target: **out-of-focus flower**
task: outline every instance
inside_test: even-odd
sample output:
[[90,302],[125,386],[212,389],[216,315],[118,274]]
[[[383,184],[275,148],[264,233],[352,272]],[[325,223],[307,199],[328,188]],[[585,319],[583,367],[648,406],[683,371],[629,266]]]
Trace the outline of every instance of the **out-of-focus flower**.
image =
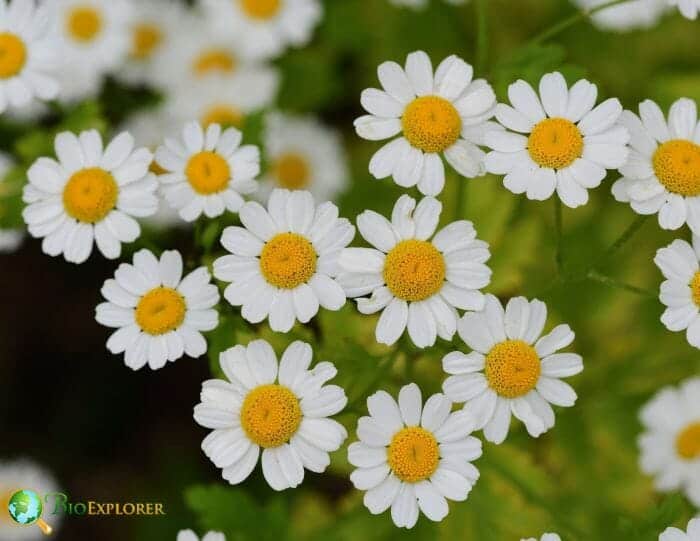
[[[668,9],[667,0],[634,0],[600,10],[592,16],[593,23],[602,30],[610,30],[623,32],[641,28],[649,28],[657,24],[663,15]],[[575,4],[586,10],[598,7],[609,2],[609,0],[572,0]]]
[[[420,9],[425,8],[428,4],[430,0],[388,0],[391,4],[402,7],[409,7],[415,9]],[[444,0],[447,4],[458,5],[466,4],[469,0]]]
[[[554,533],[544,533],[539,540],[540,541],[561,541],[561,539],[559,535]],[[526,539],[521,539],[521,541],[538,541],[537,538],[528,538]]]
[[[22,243],[25,233],[22,229],[0,229],[0,253],[10,253],[16,251]],[[10,156],[0,152],[0,201],[6,194],[4,180],[13,163]]]
[[677,6],[682,15],[687,18],[693,20],[697,19],[698,15],[700,12],[700,0],[666,0],[670,6]]
[[[177,536],[176,541],[200,541],[199,537],[191,530],[184,530],[179,532]],[[211,531],[205,534],[201,539],[201,541],[226,541],[226,537],[223,533]]]

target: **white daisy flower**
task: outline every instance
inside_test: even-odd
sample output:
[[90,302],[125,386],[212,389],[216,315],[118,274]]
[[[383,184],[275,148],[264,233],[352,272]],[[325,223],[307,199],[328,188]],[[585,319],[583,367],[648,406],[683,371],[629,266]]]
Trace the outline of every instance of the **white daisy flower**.
[[[388,0],[391,4],[402,7],[409,7],[415,9],[420,9],[425,8],[428,4],[428,0]],[[443,0],[447,3],[453,5],[462,5],[468,2],[468,0]]]
[[263,340],[256,340],[245,346],[237,345],[220,354],[220,365],[228,381],[214,379],[203,383],[200,402],[194,409],[194,419],[199,425],[213,430],[202,442],[203,451],[217,467],[222,469],[222,477],[233,485],[241,483],[249,476],[258,461],[260,454],[263,474],[270,487],[278,491],[295,487],[302,483],[305,469],[318,473],[325,471],[330,462],[329,453],[338,450],[348,435],[344,427],[329,417],[338,413],[345,407],[348,399],[340,386],[325,384],[338,373],[332,362],[322,362],[309,369],[312,359],[312,350],[309,344],[299,341],[292,342],[284,352],[279,362],[270,344]]
[[631,144],[632,150],[626,164],[618,170],[624,176],[611,187],[617,201],[628,202],[636,213],[647,215],[658,213],[658,222],[663,229],[676,230],[686,223],[695,234],[700,234],[700,125],[695,102],[687,98],[682,98],[672,104],[667,121],[658,105],[649,99],[639,105],[640,117],[629,111],[624,112],[622,119],[632,135]]
[[[4,541],[38,541],[46,538],[39,528],[20,525],[10,519],[7,513],[10,498],[17,491],[23,489],[34,490],[42,499],[45,494],[57,492],[59,488],[52,474],[43,467],[28,459],[19,459],[7,461],[0,460],[0,510],[2,514],[0,520],[0,538]],[[47,518],[54,532],[58,530],[61,520],[61,515],[57,514]]]
[[[540,541],[561,541],[561,539],[559,535],[554,533],[544,533],[539,540]],[[525,539],[521,539],[521,541],[538,541],[538,539],[536,538],[529,538]]]
[[261,189],[257,194],[265,201],[273,188],[282,188],[292,190],[309,190],[319,201],[332,201],[344,190],[350,180],[347,159],[339,133],[325,126],[312,116],[293,116],[280,113],[272,113],[266,116],[265,129],[263,137],[266,156],[269,166],[267,171],[260,179]]
[[220,242],[232,255],[222,256],[214,261],[214,274],[217,279],[232,283],[225,289],[224,296],[232,306],[241,306],[243,318],[252,323],[259,323],[268,318],[271,329],[277,332],[289,332],[296,320],[306,324],[316,315],[320,307],[337,312],[345,303],[346,298],[342,288],[335,279],[339,254],[353,239],[356,230],[347,219],[338,217],[338,209],[331,201],[316,205],[310,192],[275,189],[270,196],[266,210],[258,202],[248,202],[238,211],[243,227],[229,226],[224,231]]
[[[14,252],[19,248],[23,241],[25,233],[23,229],[0,229],[0,254],[5,253],[10,253]],[[7,174],[13,165],[12,157],[0,151],[0,199],[9,192],[5,188],[4,182]]]
[[8,108],[25,108],[36,99],[46,101],[56,98],[59,91],[59,85],[55,77],[57,60],[56,55],[56,37],[51,31],[51,19],[46,5],[38,7],[33,0],[0,0],[0,114]]
[[543,75],[539,87],[539,96],[527,82],[519,80],[509,86],[508,93],[511,106],[499,103],[496,109],[496,119],[510,131],[492,132],[487,135],[487,145],[494,150],[486,156],[486,167],[489,172],[504,176],[503,185],[514,194],[526,194],[530,200],[546,200],[556,191],[562,202],[569,207],[574,208],[588,203],[588,190],[599,186],[609,169],[615,169],[626,163],[628,153],[627,144],[630,137],[626,128],[619,123],[623,108],[617,98],[611,98],[596,106],[597,86],[585,80],[580,80],[569,89],[560,72]]
[[465,343],[474,350],[469,355],[456,350],[443,357],[443,368],[450,376],[443,383],[443,391],[453,402],[464,403],[464,409],[474,417],[476,429],[483,429],[486,440],[499,444],[507,437],[512,414],[523,422],[530,436],[538,437],[554,426],[555,418],[550,404],[565,407],[573,406],[577,397],[575,391],[560,379],[580,373],[583,369],[582,356],[572,353],[555,353],[573,342],[574,334],[568,325],[558,325],[548,334],[540,338],[545,324],[547,312],[546,305],[538,300],[527,301],[523,296],[511,299],[504,310],[499,300],[494,295],[487,295],[483,311],[464,314],[458,325],[458,333]]
[[260,160],[259,149],[253,145],[241,145],[242,133],[234,128],[223,129],[217,124],[211,124],[205,131],[198,122],[189,122],[183,127],[182,140],[166,138],[165,144],[156,151],[156,163],[166,172],[158,177],[163,184],[163,191],[168,202],[173,208],[178,209],[182,220],[195,221],[202,213],[211,218],[221,215],[226,211],[238,212],[244,203],[243,196],[257,191],[256,177],[260,170]]
[[106,280],[101,291],[107,301],[96,306],[96,319],[101,325],[118,329],[107,340],[107,349],[114,354],[124,353],[125,364],[136,371],[147,364],[152,370],[160,369],[169,361],[176,361],[185,354],[193,358],[199,357],[206,352],[207,346],[201,332],[214,330],[218,324],[218,313],[213,307],[220,301],[217,287],[210,283],[211,276],[205,267],[200,267],[183,278],[183,260],[178,251],[164,251],[159,261],[151,251],[144,249],[134,253],[133,264],[121,263],[115,274],[115,278]]
[[686,330],[687,341],[695,347],[700,349],[700,238],[694,234],[692,245],[683,240],[676,240],[666,247],[658,250],[654,260],[666,279],[661,285],[660,294],[660,300],[667,308],[661,318],[666,328],[674,332]]
[[359,311],[364,314],[382,313],[376,328],[376,338],[379,343],[390,345],[395,343],[407,328],[412,342],[420,348],[434,345],[437,336],[450,341],[454,335],[459,317],[456,309],[479,310],[484,306],[484,295],[478,290],[490,284],[491,270],[485,265],[490,257],[488,244],[476,238],[476,232],[471,222],[464,220],[453,222],[435,234],[443,204],[428,196],[419,202],[404,194],[397,201],[393,210],[391,222],[376,212],[367,210],[358,216],[357,225],[362,237],[374,248],[349,248],[342,251],[339,261],[340,272],[338,279],[348,297],[363,297],[356,300]]
[[670,527],[660,534],[659,541],[700,541],[700,518],[695,518],[688,523],[687,532],[684,532],[678,528]]
[[141,233],[140,226],[132,216],[145,217],[156,213],[158,203],[155,193],[157,186],[155,178],[148,170],[153,154],[145,148],[134,149],[133,137],[125,132],[114,138],[103,151],[102,137],[95,129],[76,134],[65,132],[56,135],[55,150],[59,161],[42,156],[27,170],[29,183],[25,186],[23,198],[27,205],[22,214],[32,237],[44,238],[42,250],[51,257],[62,254],[68,262],[82,263],[91,255],[94,241],[102,254],[111,260],[120,256],[122,243],[135,241]]
[[130,0],[54,0],[52,4],[60,41],[59,47],[62,60],[60,75],[61,89],[60,98],[64,101],[71,101],[83,99],[97,92],[101,84],[103,75],[119,66],[128,55],[130,44],[129,23],[133,5]]
[[[200,541],[200,539],[193,530],[181,530],[177,536],[176,541]],[[223,533],[211,531],[204,535],[201,539],[201,541],[226,541],[226,537]]]
[[[599,29],[625,32],[641,28],[646,30],[656,25],[668,9],[667,0],[630,0],[626,2],[600,10],[591,17],[593,22]],[[573,0],[573,3],[584,9],[589,10],[610,2],[607,0]]]
[[314,29],[321,19],[323,14],[322,4],[317,0],[204,0],[203,5],[214,26],[224,35],[232,36],[239,41],[247,56],[255,58],[271,58],[279,56],[289,47],[300,47],[306,45],[311,39]]
[[644,473],[653,476],[656,489],[662,492],[682,490],[695,506],[700,507],[700,401],[700,378],[695,377],[684,381],[677,387],[666,387],[656,394],[641,410],[640,417],[644,430],[638,440],[640,451],[640,467]]
[[378,391],[366,400],[370,415],[358,419],[357,435],[360,441],[351,444],[348,449],[348,461],[357,468],[349,476],[356,489],[365,491],[364,504],[372,514],[381,514],[391,507],[391,517],[396,526],[410,529],[416,524],[420,510],[428,519],[439,522],[449,514],[447,500],[464,501],[479,477],[479,470],[470,463],[482,455],[482,441],[470,435],[473,429],[471,417],[463,410],[451,413],[452,402],[442,394],[433,395],[423,404],[420,390],[414,382],[401,388],[397,402],[386,391]]
[[687,18],[693,20],[697,19],[698,15],[700,12],[700,0],[667,0],[668,4],[672,6],[677,6],[682,15]]
[[494,123],[488,121],[493,115],[496,99],[493,89],[484,79],[473,80],[473,67],[454,54],[441,62],[434,74],[430,59],[424,51],[417,51],[408,55],[404,69],[396,62],[385,62],[378,67],[378,78],[384,90],[372,88],[362,91],[361,104],[370,113],[355,120],[354,124],[359,137],[370,140],[384,140],[401,134],[375,153],[369,164],[369,171],[377,180],[392,176],[398,185],[404,187],[417,186],[423,195],[437,195],[443,190],[445,175],[441,154],[460,175],[471,178],[483,175],[485,171],[483,161],[485,154],[477,145],[484,145],[486,132],[494,128]]

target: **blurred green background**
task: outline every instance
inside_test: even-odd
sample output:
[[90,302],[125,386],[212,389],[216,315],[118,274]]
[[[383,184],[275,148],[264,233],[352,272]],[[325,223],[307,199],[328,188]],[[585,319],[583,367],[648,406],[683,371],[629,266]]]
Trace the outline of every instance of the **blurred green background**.
[[[602,540],[655,540],[666,525],[684,525],[696,512],[681,495],[658,495],[638,467],[639,407],[661,388],[698,373],[700,357],[680,333],[666,331],[659,320],[663,307],[656,298],[661,275],[652,261],[655,251],[677,237],[689,238],[689,231],[662,232],[652,216],[632,239],[610,257],[600,257],[638,216],[610,196],[612,173],[584,208],[563,210],[563,236],[557,242],[554,201],[532,202],[504,190],[498,177],[464,180],[452,174],[441,197],[445,223],[463,212],[476,226],[479,237],[491,243],[494,280],[487,290],[505,299],[517,295],[541,298],[551,310],[547,326],[568,322],[577,334],[573,349],[584,356],[585,372],[570,380],[580,398],[574,408],[557,410],[556,427],[538,439],[531,439],[517,422],[501,446],[485,443],[484,456],[475,463],[483,475],[466,502],[450,504],[450,514],[440,525],[422,518],[410,533],[395,528],[388,515],[371,516],[348,480],[347,445],[353,441],[357,417],[366,413],[365,397],[381,388],[395,394],[407,381],[417,381],[426,396],[441,389],[441,357],[462,343],[441,343],[423,352],[403,341],[394,348],[379,347],[374,340],[375,318],[360,316],[350,302],[338,313],[322,312],[312,327],[297,327],[287,335],[273,335],[266,324],[249,327],[231,307],[222,307],[222,324],[209,335],[209,359],[183,359],[159,371],[133,373],[103,347],[109,332],[94,321],[94,306],[101,301],[99,289],[118,263],[95,257],[79,268],[42,254],[38,241],[28,241],[17,254],[0,256],[1,301],[0,306],[1,457],[30,456],[52,470],[73,499],[163,501],[169,514],[165,519],[66,519],[56,540],[167,540],[184,528],[222,530],[231,541],[442,539],[515,540],[549,531],[560,533],[565,541]],[[289,52],[276,62],[284,78],[277,105],[283,111],[313,113],[342,132],[352,165],[352,188],[340,199],[341,215],[352,219],[367,207],[386,215],[402,191],[388,180],[376,181],[368,174],[368,161],[380,144],[358,139],[352,128],[353,119],[363,113],[358,100],[362,89],[377,85],[376,66],[387,59],[403,63],[407,53],[422,48],[435,63],[453,53],[484,67],[477,75],[489,78],[502,101],[508,84],[520,77],[535,83],[543,73],[560,69],[571,83],[582,75],[598,85],[601,97],[617,96],[631,110],[650,97],[665,107],[682,95],[700,101],[700,26],[673,14],[651,30],[620,34],[599,31],[585,20],[540,45],[529,44],[534,36],[576,12],[565,0],[493,0],[488,3],[486,46],[477,53],[477,0],[457,8],[432,0],[428,9],[417,12],[391,6],[384,0],[326,0],[324,18],[310,46]],[[297,489],[274,494],[258,470],[243,485],[229,488],[198,448],[207,431],[196,426],[190,413],[197,402],[201,382],[216,370],[218,351],[260,336],[270,340],[279,351],[298,337],[312,342],[316,360],[333,360],[340,372],[335,381],[349,394],[349,407],[339,418],[352,434],[323,476],[307,472],[304,484]],[[20,225],[20,193],[28,165],[39,155],[51,155],[54,132],[98,127],[106,134],[133,112],[156,105],[159,96],[146,89],[128,88],[107,80],[99,99],[69,108],[55,106],[41,125],[0,121],[0,148],[19,160],[2,191],[0,226]],[[191,268],[219,254],[218,234],[233,218],[226,217],[173,233],[148,232],[123,254],[123,260],[140,247],[181,249]],[[246,141],[259,144],[261,115],[246,122]],[[562,268],[555,263],[559,244]]]

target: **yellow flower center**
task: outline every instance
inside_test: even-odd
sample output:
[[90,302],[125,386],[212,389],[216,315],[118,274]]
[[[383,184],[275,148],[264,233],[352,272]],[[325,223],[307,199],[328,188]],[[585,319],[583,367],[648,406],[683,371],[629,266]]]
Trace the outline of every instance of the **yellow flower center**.
[[244,115],[240,110],[232,106],[222,104],[210,106],[201,117],[201,122],[206,128],[211,124],[219,124],[225,129],[231,127],[242,128],[244,121]]
[[163,41],[163,34],[161,30],[157,25],[148,23],[140,23],[135,26],[133,30],[133,35],[131,57],[141,60],[149,58]]
[[383,273],[384,281],[394,296],[407,301],[420,301],[428,298],[440,291],[445,279],[446,267],[443,255],[429,242],[415,239],[399,242],[386,256]]
[[115,206],[118,198],[118,185],[110,173],[100,168],[95,167],[81,170],[73,174],[66,184],[63,193],[63,201],[65,210],[70,216],[79,221],[89,223],[96,223],[104,219]]
[[405,109],[402,118],[403,134],[412,146],[428,153],[436,153],[441,152],[452,146],[458,140],[462,127],[462,121],[456,109],[451,102],[443,98],[435,96],[427,96],[414,99]]
[[243,11],[249,16],[253,18],[265,20],[274,17],[280,9],[282,0],[239,0]]
[[670,192],[690,197],[700,196],[700,145],[687,140],[677,139],[664,143],[658,147],[653,157],[653,168],[658,179]]
[[273,173],[280,187],[292,190],[299,190],[304,188],[308,185],[310,178],[310,167],[305,157],[295,153],[287,153],[280,156],[275,162],[273,168]]
[[9,78],[15,76],[21,71],[25,64],[27,56],[26,46],[22,40],[14,34],[8,32],[4,32],[0,34],[0,78]]
[[676,449],[679,456],[686,460],[692,460],[700,458],[700,422],[695,422],[684,428],[678,435],[676,439]]
[[293,289],[300,285],[309,281],[316,271],[317,255],[311,243],[304,237],[295,233],[282,233],[275,236],[267,242],[263,248],[260,258],[260,269],[267,282],[279,288],[286,289]]
[[101,15],[96,9],[86,6],[73,8],[68,15],[67,22],[67,28],[68,32],[76,41],[87,42],[92,41],[100,31],[102,27],[102,20]]
[[690,286],[692,292],[692,296],[695,303],[700,308],[700,272],[697,272],[691,281]]
[[302,419],[302,414],[299,401],[295,394],[286,387],[278,384],[261,385],[254,389],[246,396],[241,409],[240,418],[242,427],[251,440],[262,447],[266,448],[277,447],[289,441],[298,429]]
[[422,481],[429,478],[437,468],[440,456],[437,440],[432,433],[420,427],[408,427],[402,429],[394,435],[387,451],[388,463],[395,476],[405,482],[413,483]]
[[163,168],[159,165],[155,159],[154,159],[149,166],[149,171],[154,174],[158,176],[161,175],[166,174],[169,172]]
[[486,356],[485,365],[485,375],[490,386],[498,395],[510,398],[515,398],[525,395],[535,387],[539,379],[541,368],[540,358],[534,348],[522,340],[506,340],[495,345]]
[[214,73],[232,73],[235,69],[237,63],[236,59],[231,53],[224,49],[210,49],[201,53],[193,62],[192,69],[196,76],[202,76]]
[[177,329],[184,320],[186,312],[186,304],[182,295],[174,289],[167,287],[161,286],[153,289],[142,296],[136,308],[135,316],[137,324],[145,332],[151,335],[161,335]]
[[14,493],[22,489],[19,487],[11,488],[7,486],[0,486],[0,523],[4,522],[11,524],[15,524],[15,523],[7,511],[9,507],[11,497],[15,494]]
[[207,195],[220,192],[226,188],[231,178],[231,171],[227,161],[221,156],[211,151],[203,151],[191,156],[185,169],[185,173],[188,180],[193,189],[198,193],[203,195]]
[[562,118],[548,118],[535,125],[528,139],[528,150],[531,157],[540,167],[555,169],[561,169],[569,166],[577,159],[581,157],[583,150],[583,137],[578,127],[569,120]]

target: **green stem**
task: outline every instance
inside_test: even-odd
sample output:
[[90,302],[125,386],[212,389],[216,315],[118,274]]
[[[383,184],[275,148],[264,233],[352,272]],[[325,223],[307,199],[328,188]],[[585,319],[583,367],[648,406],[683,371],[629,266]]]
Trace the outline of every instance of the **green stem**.
[[648,215],[639,215],[610,247],[596,262],[591,270],[601,266],[620,249],[639,231],[649,217]]
[[559,197],[555,196],[554,199],[555,221],[555,230],[556,244],[555,261],[558,275],[561,276],[563,271],[564,264],[563,253],[563,240],[562,209],[562,204]]
[[634,286],[624,283],[602,274],[595,270],[590,270],[586,276],[589,280],[614,288],[624,290],[648,298],[655,298],[658,296],[655,292]]
[[482,73],[486,66],[488,55],[489,38],[488,17],[489,0],[477,0],[476,5],[477,27],[476,50],[476,59],[475,64],[477,74]]

